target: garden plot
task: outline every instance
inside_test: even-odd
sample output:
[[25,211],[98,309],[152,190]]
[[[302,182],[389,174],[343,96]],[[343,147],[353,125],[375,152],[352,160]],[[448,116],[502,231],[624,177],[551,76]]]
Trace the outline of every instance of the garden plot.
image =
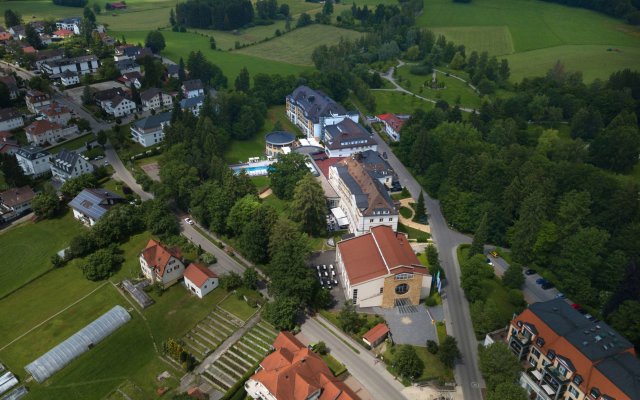
[[252,370],[265,356],[270,351],[273,341],[277,334],[276,330],[266,322],[262,321],[252,328],[238,341],[230,348],[226,351],[211,365],[207,369],[204,374],[205,378],[224,392],[228,390],[248,372]]
[[202,320],[184,335],[182,339],[187,350],[200,362],[209,354],[214,351],[217,347],[240,327],[245,323],[217,306],[209,315]]

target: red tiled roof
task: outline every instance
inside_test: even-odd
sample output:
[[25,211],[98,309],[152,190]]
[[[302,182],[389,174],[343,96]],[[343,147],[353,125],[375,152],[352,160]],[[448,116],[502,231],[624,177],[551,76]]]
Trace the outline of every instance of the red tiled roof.
[[340,161],[347,157],[337,157],[335,158],[314,159],[314,160],[316,164],[319,168],[322,174],[327,178],[328,178],[329,174],[329,168]]
[[178,248],[168,249],[158,242],[152,239],[151,239],[143,251],[142,250],[142,255],[150,268],[156,269],[159,276],[164,276],[164,271],[168,263],[172,256],[178,259],[181,259],[181,254]]
[[10,33],[6,32],[0,32],[0,41],[6,41],[11,39],[12,37],[12,35]]
[[380,323],[375,326],[363,335],[363,339],[364,339],[369,343],[374,343],[378,341],[389,333],[389,329],[385,323]]
[[318,355],[312,352],[289,332],[280,332],[273,345],[275,351],[266,357],[261,364],[262,369],[250,378],[261,383],[278,399],[297,400],[305,400],[313,393],[320,390],[319,400],[356,400],[360,398],[342,382],[335,378],[327,366]]
[[43,114],[49,116],[55,116],[57,115],[70,113],[70,109],[65,106],[59,104],[55,102],[53,102],[45,108],[38,110]]
[[184,278],[187,279],[193,283],[198,287],[202,287],[207,280],[211,278],[216,278],[218,277],[215,273],[204,266],[197,264],[191,263],[186,269],[184,273]]
[[385,122],[389,125],[391,126],[391,128],[397,132],[399,132],[407,120],[407,119],[403,118],[399,118],[394,114],[388,113],[386,114],[382,114],[377,116],[377,118]]
[[23,53],[28,54],[35,54],[37,52],[35,48],[32,46],[27,46],[22,48]]
[[406,236],[402,233],[396,232],[389,226],[378,226],[372,228],[370,232],[360,236],[339,242],[338,246],[350,284],[356,284],[393,273],[405,272],[402,270],[390,271],[400,266],[410,268],[411,272],[426,273],[426,268],[424,272],[416,270],[415,266],[420,267],[420,262],[411,247]]
[[66,29],[60,29],[53,32],[54,37],[55,36],[62,37],[66,37],[74,35],[74,32],[70,30]]
[[57,123],[46,120],[39,120],[41,121],[36,121],[29,125],[26,129],[27,133],[32,135],[39,136],[44,134],[49,131],[56,130],[63,127]]

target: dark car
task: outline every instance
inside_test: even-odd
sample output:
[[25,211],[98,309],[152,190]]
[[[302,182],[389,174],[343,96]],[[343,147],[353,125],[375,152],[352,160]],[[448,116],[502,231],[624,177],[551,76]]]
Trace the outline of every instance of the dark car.
[[542,285],[548,282],[543,278],[539,278],[537,279],[536,280],[536,284],[538,284]]
[[532,269],[526,269],[525,272],[526,275],[532,275],[536,273],[537,272]]
[[552,288],[555,287],[554,284],[553,284],[549,282],[546,282],[541,285],[542,289],[547,290]]

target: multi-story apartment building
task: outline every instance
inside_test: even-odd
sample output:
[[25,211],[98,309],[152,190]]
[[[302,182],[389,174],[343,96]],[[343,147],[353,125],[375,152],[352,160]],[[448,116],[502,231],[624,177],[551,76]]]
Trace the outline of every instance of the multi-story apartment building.
[[93,55],[89,55],[87,56],[82,56],[74,58],[69,58],[46,61],[41,64],[41,71],[48,76],[56,78],[60,77],[63,72],[68,71],[83,75],[96,72],[100,66],[99,59]]
[[348,118],[346,118],[337,124],[325,126],[324,134],[325,152],[329,158],[340,157],[348,157],[355,153],[362,152],[369,150],[377,151],[377,143],[369,132],[359,124]]
[[25,175],[37,177],[50,172],[50,153],[40,148],[31,146],[33,147],[23,147],[18,150],[15,155],[17,160]]
[[640,399],[640,360],[637,359],[633,345],[626,339],[603,322],[590,320],[573,308],[563,298],[533,304],[511,321],[507,338],[508,347],[529,367],[521,376],[520,383],[530,393],[531,399],[542,400],[632,400]]
[[164,139],[164,130],[165,126],[169,125],[171,120],[171,111],[159,114],[153,115],[142,119],[135,122],[131,125],[130,129],[133,140],[141,144],[142,146],[147,147],[154,145],[160,142]]

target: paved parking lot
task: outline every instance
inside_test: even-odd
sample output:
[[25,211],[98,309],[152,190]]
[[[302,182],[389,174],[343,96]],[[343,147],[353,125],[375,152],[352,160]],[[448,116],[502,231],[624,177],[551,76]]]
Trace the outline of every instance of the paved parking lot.
[[383,316],[389,327],[394,343],[399,344],[408,344],[425,347],[427,339],[437,341],[437,334],[435,326],[431,321],[431,318],[423,304],[413,307],[414,312],[408,313],[402,313],[400,308],[387,309],[379,307],[374,307],[375,313]]
[[[333,310],[340,310],[345,300],[345,296],[342,283],[338,275],[336,260],[335,250],[326,250],[312,253],[308,265],[314,272],[316,278],[320,280],[322,286],[328,289],[328,280],[331,279],[331,287],[330,292],[334,300],[334,305],[330,308]],[[333,265],[333,270],[335,274],[331,273],[330,265]],[[326,266],[326,271],[322,266]],[[317,275],[319,271],[321,276]],[[321,268],[318,270],[318,265]]]

